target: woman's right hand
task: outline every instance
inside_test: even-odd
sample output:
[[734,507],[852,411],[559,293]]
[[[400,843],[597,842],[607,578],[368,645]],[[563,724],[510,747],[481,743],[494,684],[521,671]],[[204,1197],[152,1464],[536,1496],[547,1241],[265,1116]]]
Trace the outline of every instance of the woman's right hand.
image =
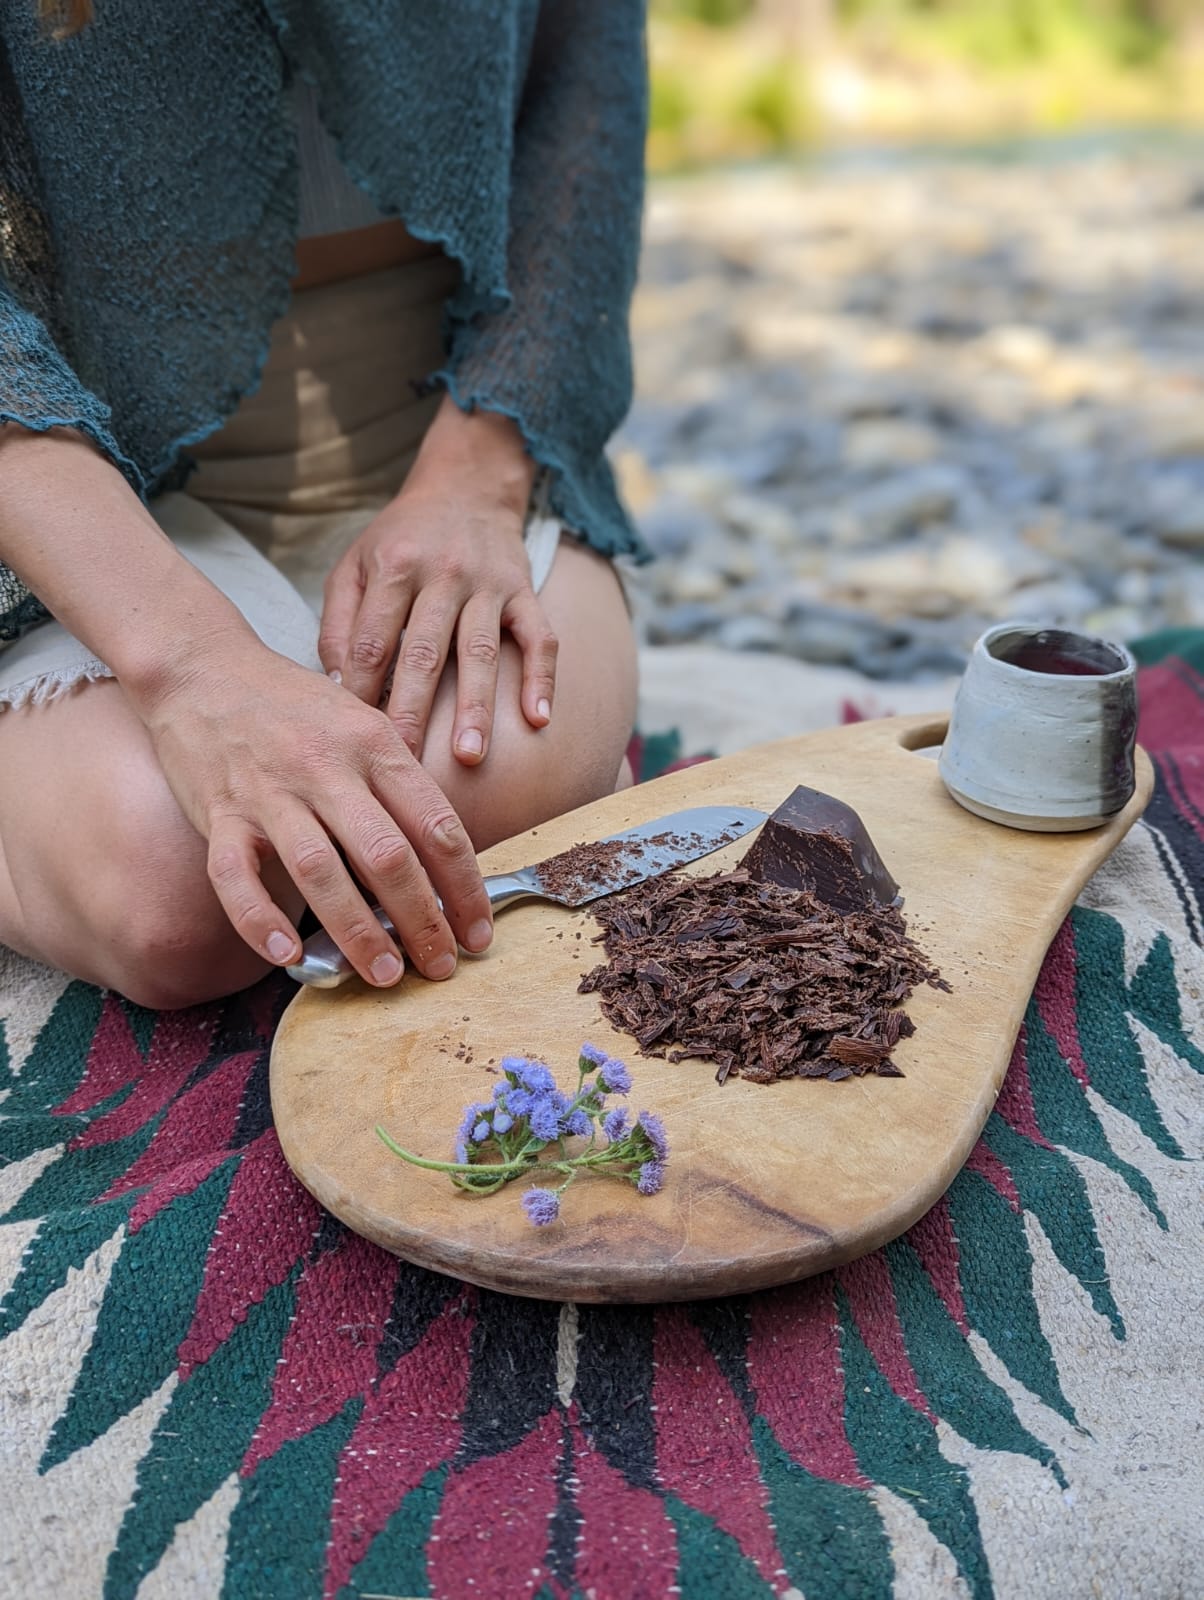
[[381,987],[397,981],[403,969],[396,947],[377,921],[339,854],[390,915],[407,953],[425,977],[442,979],[454,971],[457,943],[479,953],[493,936],[491,910],[468,834],[445,796],[416,760],[388,719],[318,672],[297,665],[240,631],[177,659],[169,672],[135,688],[133,697],[174,795],[193,826],[209,841],[208,877],[238,934],[274,965],[287,965],[301,956],[297,929],[266,888],[261,869],[274,857],[362,977]]

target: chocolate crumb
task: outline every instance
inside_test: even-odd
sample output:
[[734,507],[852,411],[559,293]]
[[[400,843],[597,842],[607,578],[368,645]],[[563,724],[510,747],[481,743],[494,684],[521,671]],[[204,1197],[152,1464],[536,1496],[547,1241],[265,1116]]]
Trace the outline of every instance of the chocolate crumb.
[[[606,840],[580,843],[540,864],[537,870],[541,886],[548,893],[571,904],[596,896],[602,883],[618,888],[638,882],[645,870],[645,855],[649,849],[677,851],[685,861],[697,854],[701,846],[708,842],[703,835],[695,833],[684,834],[666,830],[647,838]],[[731,842],[726,834],[721,842]]]

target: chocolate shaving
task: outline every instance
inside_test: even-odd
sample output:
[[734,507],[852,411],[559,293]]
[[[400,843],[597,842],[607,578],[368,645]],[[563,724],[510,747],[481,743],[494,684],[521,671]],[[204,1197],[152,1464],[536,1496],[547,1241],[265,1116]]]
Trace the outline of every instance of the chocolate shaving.
[[753,879],[745,869],[706,876],[668,875],[644,882],[600,903],[595,911],[608,961],[582,976],[578,992],[598,994],[603,1014],[615,1027],[634,1036],[642,1053],[679,1061],[691,1056],[716,1062],[719,1083],[733,1073],[760,1084],[795,1075],[840,1081],[854,1075],[902,1076],[890,1054],[896,1044],[916,1031],[900,1007],[920,982],[948,991],[948,986],[908,935],[902,911],[890,905],[840,913],[811,893]]
[[[696,856],[707,841],[698,833],[682,834],[668,830],[644,839],[620,839],[581,843],[539,864],[536,870],[541,886],[545,892],[570,904],[590,899],[610,889],[632,884],[646,875],[645,853],[649,850],[670,850],[679,854],[684,862]],[[736,836],[724,834],[718,842],[728,842]]]

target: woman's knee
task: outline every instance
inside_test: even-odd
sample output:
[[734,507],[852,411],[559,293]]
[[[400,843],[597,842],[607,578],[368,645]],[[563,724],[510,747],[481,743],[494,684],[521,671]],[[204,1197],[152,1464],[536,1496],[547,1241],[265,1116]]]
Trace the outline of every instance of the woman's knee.
[[41,957],[151,1009],[176,1009],[229,995],[257,980],[269,966],[237,936],[208,880],[206,844],[185,820],[158,769],[139,771],[140,763],[132,758],[111,792],[106,813],[93,818],[93,832],[85,851],[63,861],[53,883],[46,883],[41,907],[26,918]]
[[220,999],[249,986],[267,973],[270,965],[239,938],[210,891],[206,901],[207,881],[181,875],[167,886],[178,891],[180,898],[174,906],[156,896],[132,907],[112,933],[106,971],[100,980],[138,1005],[155,1010],[175,1010]]
[[427,734],[423,761],[461,816],[478,850],[614,792],[631,780],[625,757],[634,718],[637,674],[635,642],[622,593],[610,565],[580,545],[564,543],[541,599],[559,641],[557,687],[551,723],[538,730],[526,722],[519,704],[523,659],[514,641],[504,638],[499,666],[494,725],[488,755],[478,767],[463,766],[450,751],[455,709],[455,670],[450,668],[440,686]]
[[148,855],[130,863],[120,883],[111,875],[107,891],[98,896],[87,919],[102,948],[93,978],[138,1004],[154,1010],[173,1010],[221,998],[248,986],[269,971],[269,964],[239,938],[210,886],[202,857],[176,855],[166,859]]
[[512,708],[500,708],[487,760],[475,768],[462,765],[442,743],[429,740],[424,762],[459,814],[478,851],[624,788],[631,780],[631,769],[624,757],[631,733],[629,714],[620,704],[587,715],[567,705],[544,730],[536,730],[527,725],[516,705]]
[[597,800],[621,787],[622,765],[609,755],[601,759],[595,746],[585,745],[574,750],[572,740],[561,741],[558,748],[545,750],[525,740],[511,744],[504,737],[496,741],[486,762],[479,768],[454,770],[454,758],[449,758],[442,773],[434,774],[459,814],[477,851]]

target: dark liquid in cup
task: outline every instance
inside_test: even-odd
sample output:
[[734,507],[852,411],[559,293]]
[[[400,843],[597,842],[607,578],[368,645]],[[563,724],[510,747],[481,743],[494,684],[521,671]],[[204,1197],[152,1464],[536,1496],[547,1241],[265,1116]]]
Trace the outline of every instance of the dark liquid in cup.
[[1043,674],[1073,676],[1102,676],[1119,670],[1121,662],[1103,664],[1056,644],[1031,639],[1008,653],[1005,659],[1018,668]]

